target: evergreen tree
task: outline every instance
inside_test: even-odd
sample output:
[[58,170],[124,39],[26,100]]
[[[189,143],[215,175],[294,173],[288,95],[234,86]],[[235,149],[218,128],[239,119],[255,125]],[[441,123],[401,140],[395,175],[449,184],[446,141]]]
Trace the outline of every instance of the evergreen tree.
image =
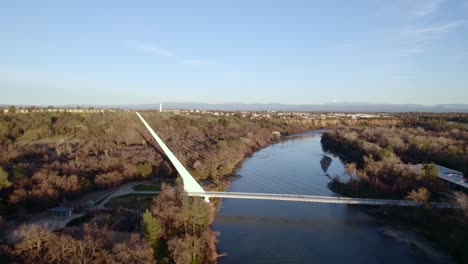
[[147,209],[143,215],[143,226],[145,237],[150,245],[152,246],[156,253],[156,248],[158,244],[158,241],[161,235],[161,228],[156,218],[152,216],[151,212]]

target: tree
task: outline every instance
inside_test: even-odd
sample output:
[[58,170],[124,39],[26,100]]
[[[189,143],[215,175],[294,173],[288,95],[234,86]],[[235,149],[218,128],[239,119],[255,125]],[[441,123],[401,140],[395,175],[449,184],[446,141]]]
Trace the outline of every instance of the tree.
[[123,180],[123,177],[121,173],[117,171],[113,171],[111,172],[97,175],[95,178],[94,182],[99,186],[107,188],[107,187],[111,187],[119,185]]
[[176,181],[175,179],[175,184],[178,185],[182,186],[183,184],[183,178],[182,180],[181,176],[177,176]]
[[17,204],[22,202],[26,200],[28,197],[29,196],[27,191],[23,188],[17,188],[19,189],[15,189],[10,195],[8,199],[9,203],[13,204]]
[[162,232],[161,231],[161,227],[157,220],[151,213],[148,209],[147,209],[143,215],[143,226],[145,237],[151,246],[155,251],[156,253],[157,244],[158,246],[158,241],[161,236]]
[[431,179],[438,179],[438,177],[439,171],[437,167],[434,163],[429,163],[431,164],[423,164],[422,168],[425,176],[430,178]]
[[192,257],[193,249],[191,248],[193,244],[192,242],[193,238],[191,237],[181,237],[183,238],[176,237],[172,237],[168,242],[168,248],[170,251],[173,259],[176,264],[189,264],[193,261]]
[[12,254],[25,262],[34,263],[45,263],[45,261],[43,260],[46,250],[45,242],[50,240],[50,233],[47,229],[39,227],[35,225],[28,226],[23,226],[18,232],[14,234],[16,239],[20,240],[22,242],[17,243],[14,248]]
[[142,164],[138,164],[137,167],[138,172],[143,178],[147,178],[148,177],[152,174],[152,167],[151,163],[146,163]]
[[412,190],[406,197],[409,201],[410,200],[421,203],[426,204],[429,202],[430,197],[430,193],[426,188],[422,187],[416,190]]
[[143,240],[142,240],[138,234],[132,234],[130,239],[122,243],[115,244],[112,248],[113,263],[155,263],[153,249]]
[[379,158],[383,161],[391,163],[396,163],[398,160],[398,158],[393,151],[393,148],[389,146],[388,147],[381,149],[379,153]]
[[53,232],[43,227],[39,227],[35,225],[24,226],[14,235],[17,242],[9,253],[12,263],[34,263],[38,264],[61,263],[155,263],[153,256],[153,251],[149,245],[137,234],[132,234],[130,239],[120,243],[114,244],[110,241],[106,230],[98,230],[96,226],[90,227],[85,225],[82,229],[64,229],[57,232]]
[[157,217],[161,224],[164,240],[165,238],[170,253],[175,263],[210,263],[215,262],[216,258],[216,246],[215,248],[216,238],[215,233],[209,228],[214,218],[214,212],[212,207],[206,203],[200,198],[192,198],[187,196],[183,191],[182,186],[177,186],[171,189],[169,185],[162,184],[162,191],[158,197],[154,199],[154,204],[152,207],[152,214]]
[[182,214],[184,221],[184,225],[186,236],[188,232],[189,234],[196,235],[198,231],[209,225],[212,221],[212,214],[208,205],[203,199],[197,197],[195,198],[184,195],[182,198]]
[[4,169],[0,167],[0,189],[7,188],[11,186],[12,184],[8,179],[8,174]]

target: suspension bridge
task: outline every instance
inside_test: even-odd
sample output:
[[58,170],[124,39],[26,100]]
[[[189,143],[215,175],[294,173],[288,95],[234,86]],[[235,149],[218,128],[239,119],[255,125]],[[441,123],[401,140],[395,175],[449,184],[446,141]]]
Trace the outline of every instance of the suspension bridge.
[[[363,198],[336,197],[332,196],[320,196],[296,194],[267,193],[247,192],[223,192],[205,191],[201,186],[182,164],[161,139],[148,124],[144,118],[137,112],[136,113],[155,140],[169,159],[183,180],[184,191],[190,196],[197,197],[202,197],[208,203],[210,198],[246,199],[262,200],[285,201],[304,202],[334,204],[369,205],[408,206],[422,206],[423,204],[419,202],[404,200],[377,199]],[[450,208],[454,207],[451,203],[433,202],[431,204],[432,207],[446,208]]]

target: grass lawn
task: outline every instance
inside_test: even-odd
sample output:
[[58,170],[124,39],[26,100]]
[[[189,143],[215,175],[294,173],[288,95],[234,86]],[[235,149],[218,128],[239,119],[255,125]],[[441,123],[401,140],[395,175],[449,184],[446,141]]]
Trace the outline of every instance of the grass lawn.
[[145,194],[131,193],[133,194],[128,194],[112,198],[111,201],[115,200],[119,200],[131,198],[152,198],[158,195],[159,194]]
[[148,208],[151,204],[153,198],[158,195],[156,194],[128,194],[123,196],[115,197],[108,202],[106,206],[106,207],[113,208],[125,208],[143,211]]

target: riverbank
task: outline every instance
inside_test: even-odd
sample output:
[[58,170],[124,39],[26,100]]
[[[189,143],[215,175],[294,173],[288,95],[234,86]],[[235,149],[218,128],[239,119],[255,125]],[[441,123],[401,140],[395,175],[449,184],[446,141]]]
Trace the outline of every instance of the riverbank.
[[426,239],[415,233],[409,229],[405,229],[402,227],[394,227],[387,225],[382,228],[382,233],[393,239],[398,240],[398,241],[407,245],[412,248],[414,248],[422,252],[429,257],[439,263],[455,263],[452,258],[441,252],[435,249],[433,245],[426,240]]
[[452,209],[420,208],[405,208],[387,207],[383,208],[371,207],[362,207],[362,210],[377,220],[382,225],[390,228],[388,234],[396,236],[403,242],[409,242],[417,248],[432,257],[433,256],[438,260],[444,260],[440,262],[445,264],[445,260],[451,259],[455,262],[462,263],[467,263],[468,259],[468,252],[465,251],[468,244],[468,222],[465,217],[461,217],[460,213]]

